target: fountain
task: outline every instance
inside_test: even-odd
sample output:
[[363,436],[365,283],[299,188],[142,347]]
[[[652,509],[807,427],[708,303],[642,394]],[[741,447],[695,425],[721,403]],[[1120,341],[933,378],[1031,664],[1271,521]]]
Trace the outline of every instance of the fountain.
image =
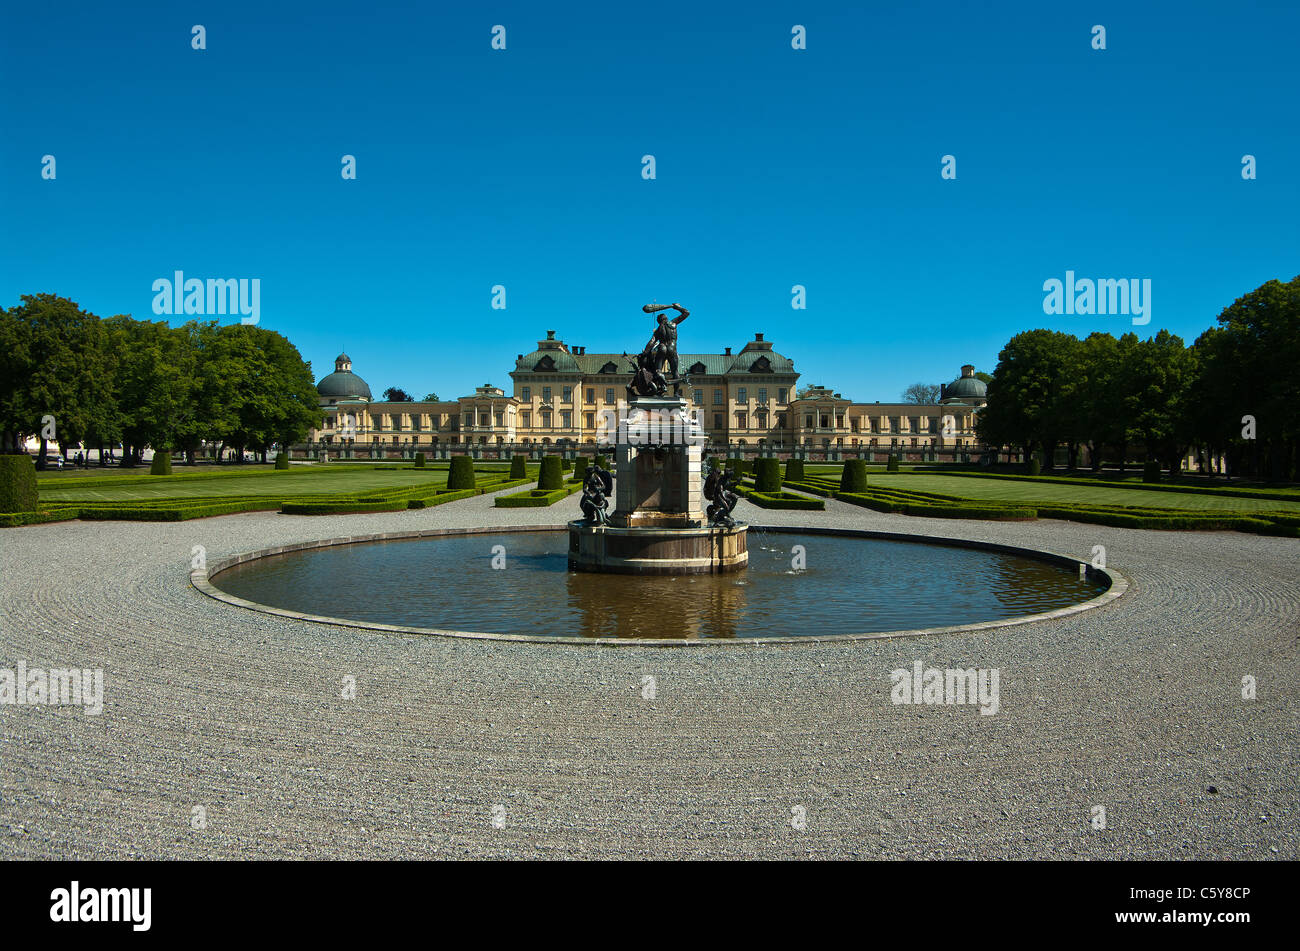
[[[594,465],[588,468],[582,501],[583,518],[569,523],[569,566],[572,570],[634,574],[688,574],[728,572],[744,569],[748,562],[745,525],[730,517],[737,499],[729,484],[729,473],[721,470],[704,471],[702,452],[706,437],[697,419],[692,416],[681,390],[690,384],[689,377],[678,374],[677,327],[690,313],[675,304],[643,307],[644,312],[658,315],[656,329],[643,350],[631,361],[634,376],[627,389],[629,399],[606,425],[615,448],[616,477]],[[614,512],[606,513],[612,489],[615,503]],[[663,311],[674,308],[679,314],[670,321]]]

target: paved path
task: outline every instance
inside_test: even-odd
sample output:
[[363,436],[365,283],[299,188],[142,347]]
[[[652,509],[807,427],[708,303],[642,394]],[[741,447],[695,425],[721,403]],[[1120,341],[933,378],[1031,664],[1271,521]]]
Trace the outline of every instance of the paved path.
[[[259,513],[172,524],[73,522],[0,531],[0,665],[103,667],[106,708],[97,718],[71,708],[0,706],[0,858],[179,857],[799,857],[1300,858],[1300,687],[1300,542],[1230,533],[1158,533],[1054,522],[1000,524],[884,515],[832,501],[824,513],[766,513],[742,502],[736,515],[754,523],[829,525],[981,538],[1087,556],[1096,543],[1135,584],[1128,597],[1100,611],[988,633],[889,641],[731,649],[571,647],[395,636],[275,618],[213,601],[187,586],[192,545],[204,545],[210,558],[291,541],[411,528],[560,522],[577,512],[576,496],[548,510],[497,510],[483,497],[420,511],[318,518]],[[972,706],[896,706],[889,701],[890,669],[926,666],[1001,669],[1001,711],[984,717]],[[1257,678],[1258,699],[1241,700],[1242,676]],[[1107,828],[1090,829],[1090,810],[1105,806]],[[657,698],[642,699],[642,675],[656,677]],[[339,697],[345,675],[357,680],[356,700]],[[206,829],[190,827],[195,806],[206,811]],[[795,806],[806,814],[806,829],[794,829]]]

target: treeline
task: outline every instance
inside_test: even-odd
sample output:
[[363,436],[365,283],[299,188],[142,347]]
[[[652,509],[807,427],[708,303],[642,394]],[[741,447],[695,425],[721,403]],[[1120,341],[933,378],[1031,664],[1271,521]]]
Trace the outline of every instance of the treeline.
[[311,368],[286,337],[253,325],[192,321],[176,328],[160,321],[144,321],[121,315],[102,319],[60,296],[24,294],[18,306],[0,312],[0,453],[22,453],[25,439],[35,435],[42,441],[38,467],[43,466],[51,431],[65,455],[79,444],[100,450],[123,445],[122,465],[137,465],[145,448],[185,453],[191,462],[201,446],[235,450],[241,460],[245,450],[260,451],[301,441],[322,420]]
[[1051,468],[1057,447],[1065,446],[1070,467],[1075,466],[1079,448],[1085,446],[1093,469],[1136,461],[1166,470],[1176,479],[1182,458],[1195,451],[1205,472],[1215,456],[1227,459],[1227,473],[1281,481],[1295,480],[1300,469],[1300,279],[1284,283],[1273,280],[1237,300],[1218,316],[1218,325],[1202,333],[1191,347],[1165,330],[1143,341],[1131,332],[1119,337],[1097,332],[1082,340],[1065,333],[1038,329],[1015,335],[1001,352],[976,429],[983,443],[1042,454],[1045,466]]

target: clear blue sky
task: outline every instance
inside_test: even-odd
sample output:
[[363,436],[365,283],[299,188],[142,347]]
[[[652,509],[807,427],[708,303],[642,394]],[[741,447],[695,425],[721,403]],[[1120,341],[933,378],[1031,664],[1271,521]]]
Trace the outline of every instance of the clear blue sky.
[[[1300,3],[1006,3],[298,4],[219,2],[5,4],[0,21],[0,304],[15,305],[21,293],[56,292],[97,313],[152,317],[153,280],[172,276],[261,279],[261,325],[288,335],[321,377],[344,347],[377,394],[388,384],[453,398],[488,380],[508,388],[513,359],[549,329],[593,351],[637,348],[650,329],[640,305],[678,299],[693,311],[682,331],[682,351],[716,351],[764,331],[810,383],[824,383],[858,400],[893,400],[909,382],[951,380],[965,361],[989,371],[1008,336],[1039,325],[1079,333],[1130,330],[1128,317],[1044,316],[1042,282],[1073,269],[1079,276],[1151,278],[1153,318],[1144,335],[1166,327],[1190,341],[1234,298],[1267,280],[1300,274]],[[791,285],[807,286],[808,310],[790,309]],[[941,155],[957,156],[957,180],[940,179]],[[1241,156],[1257,156],[1258,180],[1242,181]],[[490,310],[490,287],[506,286],[508,309]],[[342,155],[357,156],[357,181],[340,178]],[[791,50],[792,25],[807,27],[807,51]],[[191,25],[206,26],[207,50],[191,50]],[[490,49],[492,25],[507,27],[507,50]],[[641,180],[644,153],[657,156],[657,180]],[[1107,50],[1091,49],[1092,25],[1107,27]],[[57,179],[41,180],[42,155],[56,156]]]

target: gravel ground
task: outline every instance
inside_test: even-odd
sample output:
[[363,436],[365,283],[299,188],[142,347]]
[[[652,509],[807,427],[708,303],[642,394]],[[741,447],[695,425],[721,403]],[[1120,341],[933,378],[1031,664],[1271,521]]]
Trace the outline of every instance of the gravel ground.
[[[710,648],[575,647],[388,635],[277,618],[215,602],[187,586],[192,545],[204,545],[210,558],[299,540],[411,528],[556,523],[577,515],[576,495],[548,510],[495,510],[487,496],[420,511],[318,518],[259,513],[172,524],[73,522],[0,531],[1,667],[103,667],[104,714],[90,717],[75,708],[0,705],[0,858],[840,857],[887,858],[1300,858],[1299,717],[1300,603],[1296,541],[1229,533],[1158,533],[1047,521],[1004,524],[891,516],[830,501],[826,513],[768,513],[741,502],[737,517],[759,524],[825,525],[969,537],[1087,556],[1096,543],[1135,586],[1116,604],[1081,615],[985,633],[836,644]],[[893,705],[888,673],[918,660],[929,666],[1000,669],[1001,710],[983,717],[975,706]],[[1257,679],[1258,699],[1240,697],[1245,674]],[[356,677],[356,699],[340,698],[344,676]],[[642,698],[642,676],[656,677],[657,697]],[[1106,829],[1091,828],[1091,809],[1105,807]],[[958,579],[932,578],[935,598]],[[196,806],[206,811],[206,828],[192,828]]]

